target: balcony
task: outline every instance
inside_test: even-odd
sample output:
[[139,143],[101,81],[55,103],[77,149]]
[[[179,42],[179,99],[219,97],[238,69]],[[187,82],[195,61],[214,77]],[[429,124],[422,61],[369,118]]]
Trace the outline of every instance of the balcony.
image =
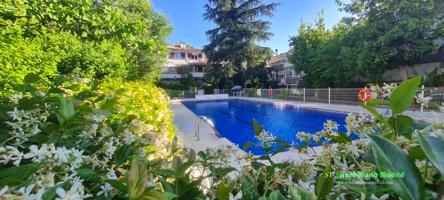
[[161,79],[178,79],[182,78],[182,75],[181,74],[173,73],[164,73],[160,75]]
[[204,76],[204,72],[192,72],[192,77],[195,78],[203,78]]

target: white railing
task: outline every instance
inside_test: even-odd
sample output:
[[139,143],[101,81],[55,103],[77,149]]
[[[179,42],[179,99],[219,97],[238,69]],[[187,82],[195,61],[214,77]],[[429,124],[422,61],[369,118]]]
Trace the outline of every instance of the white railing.
[[173,73],[163,73],[159,76],[163,79],[178,79],[182,77],[182,76],[181,74]]
[[204,72],[192,72],[192,77],[195,78],[203,78],[204,76]]
[[[360,105],[361,103],[358,99],[358,91],[364,88],[306,88],[284,89],[272,89],[271,96],[269,90],[270,89],[250,89],[246,88],[241,91],[219,90],[217,94],[227,94],[230,96],[236,96],[249,97],[278,99],[291,101],[314,102],[318,102],[330,104],[337,104]],[[444,102],[444,87],[423,87],[418,93],[422,93],[425,97],[430,97],[430,107],[423,107],[415,102],[413,104],[411,109],[417,111],[439,111],[437,105],[442,105]],[[171,98],[176,98],[180,99],[187,98],[194,98],[196,93],[192,92],[167,90]]]

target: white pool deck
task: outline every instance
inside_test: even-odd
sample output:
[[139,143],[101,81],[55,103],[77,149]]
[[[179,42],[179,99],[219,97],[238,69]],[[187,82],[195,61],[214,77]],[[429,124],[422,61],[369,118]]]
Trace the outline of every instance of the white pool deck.
[[[195,99],[185,99],[181,100],[171,100],[171,108],[174,114],[174,122],[178,129],[177,135],[180,142],[184,147],[193,149],[197,152],[210,148],[216,148],[228,145],[236,146],[232,142],[225,138],[220,138],[215,135],[213,130],[205,123],[200,123],[199,141],[195,136],[195,122],[197,117],[194,113],[181,103],[183,101],[197,100]],[[241,99],[268,102],[284,105],[284,104],[298,106],[308,108],[326,110],[340,112],[368,112],[361,107],[353,105],[325,104],[327,103],[300,102],[279,100],[272,99],[256,98],[233,97],[233,99]],[[305,158],[309,155],[297,153],[296,151],[287,151],[279,153],[273,157],[273,162],[280,162],[292,160],[297,162]],[[444,113],[418,112],[407,111],[405,114],[410,116],[417,120],[428,121],[435,119],[444,119]],[[229,163],[232,167],[240,168],[243,164],[234,160]],[[238,153],[237,151],[238,156],[246,154],[240,147]],[[320,147],[314,147],[317,153],[323,149]],[[380,113],[384,113],[386,109],[378,109]]]

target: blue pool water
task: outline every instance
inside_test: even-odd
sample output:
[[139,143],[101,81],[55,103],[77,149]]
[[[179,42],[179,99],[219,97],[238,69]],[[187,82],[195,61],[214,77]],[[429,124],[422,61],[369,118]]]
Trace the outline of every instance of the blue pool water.
[[[228,100],[194,101],[183,102],[183,104],[198,116],[206,116],[214,122],[216,128],[221,135],[242,148],[246,142],[258,142],[255,135],[252,123],[253,119],[256,119],[264,129],[273,134],[277,138],[282,139],[289,143],[300,145],[304,143],[296,138],[296,133],[300,131],[304,131],[309,133],[313,133],[322,130],[324,122],[329,119],[335,121],[339,124],[339,130],[345,132],[345,121],[346,113],[334,112],[329,112],[305,108],[302,108],[289,105],[276,105],[271,103],[234,99]],[[260,147],[254,146],[248,150],[255,154],[259,155],[263,154]]]

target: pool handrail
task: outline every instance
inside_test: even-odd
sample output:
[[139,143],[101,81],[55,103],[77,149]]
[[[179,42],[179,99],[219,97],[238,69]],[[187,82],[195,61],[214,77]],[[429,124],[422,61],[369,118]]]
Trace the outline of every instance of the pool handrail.
[[195,133],[194,137],[196,137],[196,140],[199,140],[200,134],[200,121],[202,121],[206,123],[214,132],[214,134],[218,137],[220,137],[220,135],[216,128],[215,127],[213,121],[205,116],[198,116],[195,121]]

